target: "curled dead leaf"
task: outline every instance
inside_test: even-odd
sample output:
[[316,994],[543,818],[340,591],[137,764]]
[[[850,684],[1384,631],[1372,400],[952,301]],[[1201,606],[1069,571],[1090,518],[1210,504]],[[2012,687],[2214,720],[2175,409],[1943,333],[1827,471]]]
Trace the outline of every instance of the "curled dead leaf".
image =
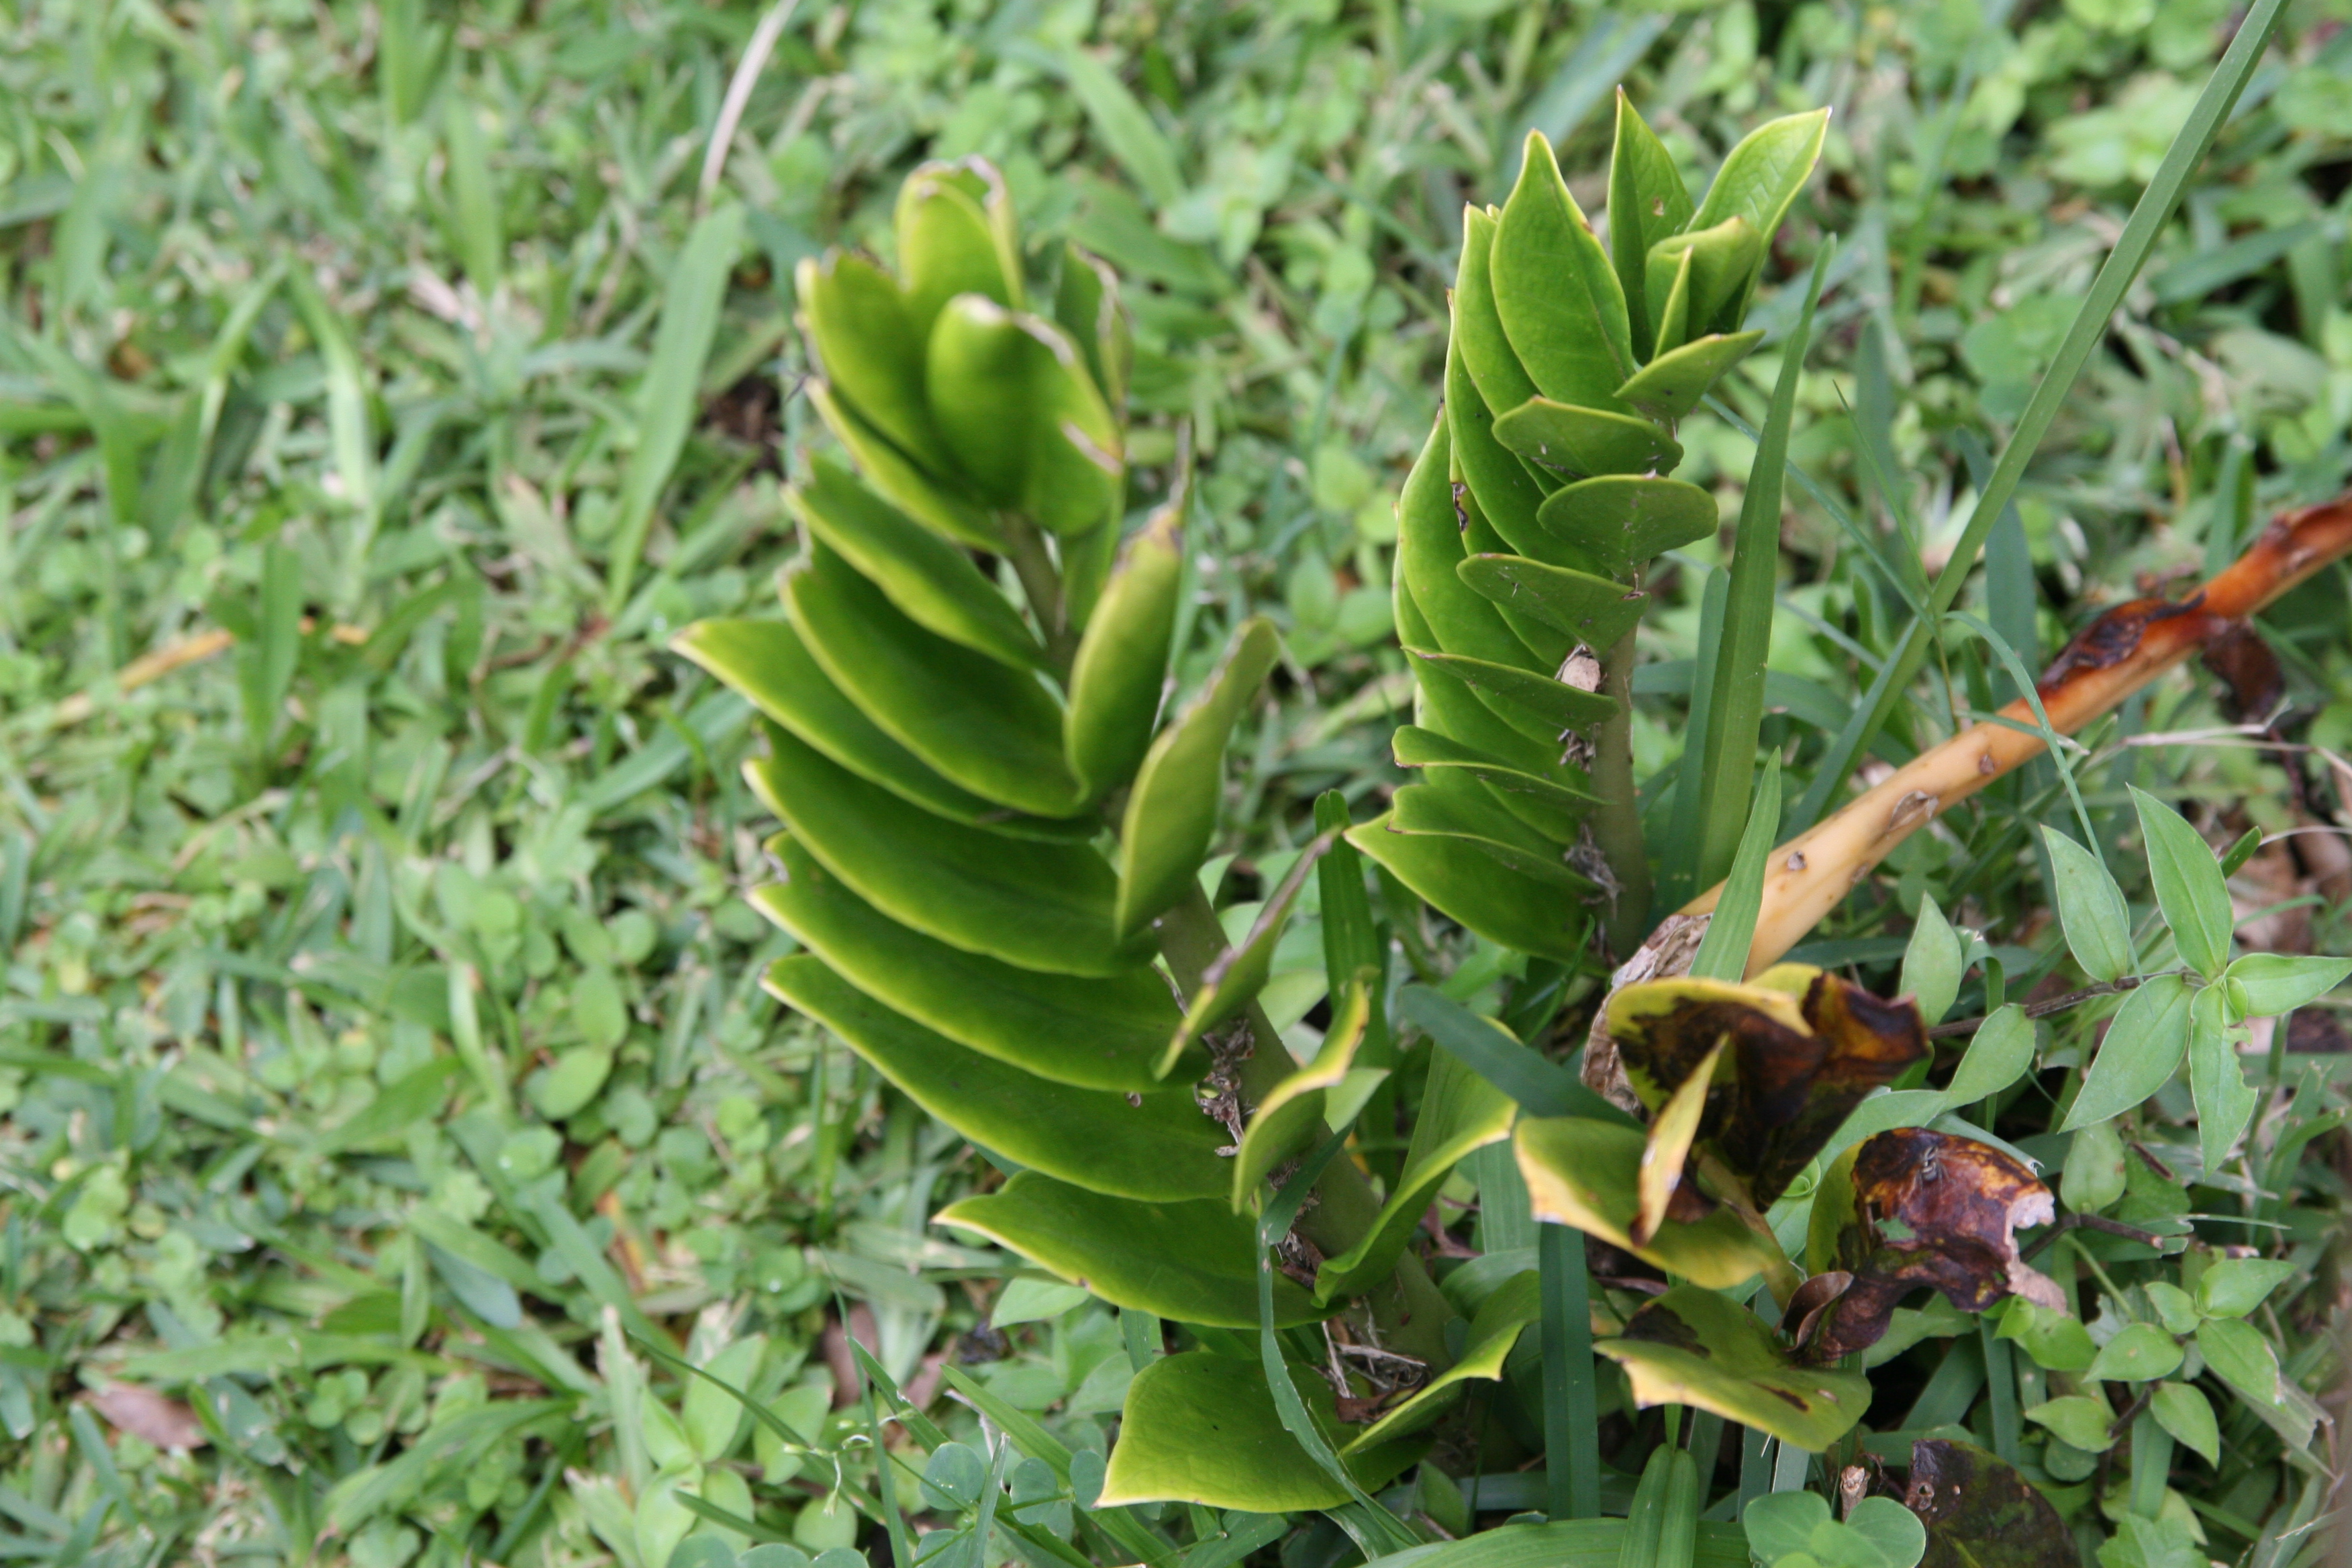
[[1833,1168],[1815,1203],[1816,1260],[1853,1275],[1852,1283],[1822,1310],[1807,1352],[1829,1362],[1873,1345],[1885,1334],[1896,1304],[1920,1287],[1934,1287],[1961,1310],[1981,1311],[2011,1294],[2058,1310],[2067,1307],[2057,1283],[2027,1265],[2017,1251],[2016,1231],[2053,1221],[2055,1206],[2049,1188],[2015,1158],[1985,1143],[1923,1127],[1884,1131],[1863,1142]]
[[88,1394],[88,1403],[117,1430],[140,1438],[162,1450],[189,1450],[207,1446],[209,1438],[191,1407],[148,1388],[131,1384],[110,1383]]
[[1675,977],[1624,986],[1611,997],[1604,1017],[1633,1093],[1657,1114],[1720,1046],[1728,1047],[1713,1074],[1692,1146],[1746,1190],[1717,1194],[1761,1209],[1780,1196],[1862,1100],[1925,1057],[1928,1047],[1917,1008],[1908,998],[1889,1002],[1812,965],[1781,964],[1744,984]]

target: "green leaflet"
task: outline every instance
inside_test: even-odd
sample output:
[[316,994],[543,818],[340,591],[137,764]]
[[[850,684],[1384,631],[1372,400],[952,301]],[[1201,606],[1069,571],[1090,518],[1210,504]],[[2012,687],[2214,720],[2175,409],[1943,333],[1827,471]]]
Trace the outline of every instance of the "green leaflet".
[[1559,845],[1576,843],[1579,824],[1601,802],[1595,797],[1565,781],[1572,777],[1581,781],[1581,773],[1563,765],[1540,774],[1527,772],[1434,730],[1411,725],[1400,727],[1391,737],[1392,754],[1399,767],[1461,771],[1487,787],[1511,814],[1528,826]]
[[1694,338],[1740,328],[1746,293],[1766,254],[1766,236],[1744,218],[1736,216],[1668,237],[1654,246],[1645,262],[1646,291],[1657,321],[1655,339],[1659,354],[1670,353]]
[[1244,1212],[1261,1183],[1278,1162],[1322,1130],[1328,1091],[1349,1073],[1370,1015],[1366,991],[1351,986],[1313,1061],[1288,1075],[1258,1101],[1240,1141],[1232,1173],[1231,1205],[1236,1214]]
[[879,588],[897,609],[927,630],[1019,670],[1044,668],[1044,648],[1011,601],[982,574],[966,552],[906,516],[832,458],[819,455],[812,459],[810,483],[785,490],[788,504],[809,531]]
[[1907,942],[1895,994],[1911,994],[1917,1000],[1924,1023],[1933,1026],[1942,1020],[1955,1000],[1966,963],[1964,945],[1931,894],[1923,894],[1915,924]]
[[1640,622],[1648,595],[1607,578],[1504,554],[1476,554],[1461,561],[1455,572],[1467,585],[1488,600],[1562,630],[1593,649],[1608,649]]
[[1497,942],[1534,955],[1572,963],[1580,957],[1586,918],[1580,905],[1553,887],[1507,870],[1453,839],[1391,830],[1392,812],[1349,830],[1348,840],[1394,875],[1417,895],[1465,927]]
[[1114,521],[1124,489],[1123,446],[1117,421],[1086,371],[1077,350],[1057,326],[971,293],[949,300],[929,334],[926,363],[930,406],[944,447],[989,502],[1021,510],[1052,532],[1084,535]]
[[[1652,320],[1653,353],[1672,353],[1690,337],[1690,309],[1694,258],[1687,246],[1674,253],[1666,268],[1653,276],[1644,289]],[[1664,280],[1665,291],[1662,298],[1657,291],[1660,279]]]
[[1090,820],[1038,818],[1015,814],[948,782],[876,725],[833,684],[790,622],[729,619],[697,622],[677,635],[671,647],[752,702],[764,715],[842,767],[940,816],[1018,837],[1091,839],[1098,826]]
[[845,885],[787,834],[778,834],[765,847],[782,867],[783,880],[757,889],[749,898],[755,908],[792,933],[850,984],[894,1009],[969,1047],[1044,1079],[1076,1087],[1118,1092],[1152,1092],[1170,1088],[1153,1073],[1175,1014],[1166,982],[1154,971],[1140,968],[1102,979],[1039,973],[947,945],[886,918]]
[[1203,691],[1152,744],[1137,775],[1121,826],[1116,923],[1120,933],[1137,933],[1181,898],[1209,847],[1223,795],[1224,749],[1234,724],[1259,689],[1278,652],[1279,642],[1271,622],[1255,617],[1239,628]]
[[1064,726],[1066,760],[1090,800],[1131,777],[1149,747],[1164,686],[1181,576],[1181,496],[1160,510],[1128,544],[1090,618],[1074,660]]
[[1511,551],[1550,560],[1559,556],[1559,545],[1538,525],[1537,515],[1546,495],[1519,459],[1497,442],[1493,436],[1495,415],[1470,374],[1457,305],[1457,323],[1448,346],[1444,373],[1444,416],[1451,441],[1451,457],[1489,524]]
[[1706,538],[1716,531],[1720,517],[1713,496],[1696,486],[1671,479],[1610,475],[1570,485],[1550,497],[1540,516],[1546,528],[1589,551],[1601,562],[1603,571],[1624,573],[1664,552]]
[[[1139,1373],[1131,1384],[1097,1506],[1179,1500],[1213,1508],[1266,1513],[1340,1507],[1350,1495],[1307,1453],[1283,1425],[1263,1370],[1255,1363],[1197,1351],[1160,1358]],[[1349,1458],[1347,1470],[1365,1489],[1375,1489],[1420,1457],[1426,1445],[1402,1442]],[[1316,1426],[1332,1439],[1344,1438],[1330,1386],[1313,1369],[1286,1367]]]
[[1396,792],[1389,819],[1394,832],[1408,837],[1434,837],[1473,849],[1496,863],[1552,889],[1552,897],[1572,900],[1596,891],[1591,883],[1569,868],[1562,849],[1523,824],[1475,780],[1454,776],[1454,770],[1433,770],[1424,782],[1407,785]]
[[976,158],[957,163],[931,163],[919,166],[902,185],[894,212],[895,241],[909,317],[920,341],[928,342],[935,321],[951,299],[963,294],[980,295],[1010,310],[1023,307],[1022,273],[1011,200],[996,170]]
[[1647,1134],[1642,1128],[1586,1118],[1566,1117],[1522,1120],[1516,1133],[1516,1155],[1538,1219],[1572,1226],[1631,1252],[1671,1274],[1712,1289],[1729,1289],[1780,1264],[1768,1241],[1748,1229],[1730,1210],[1718,1208],[1695,1223],[1668,1223],[1642,1247],[1633,1245],[1631,1230],[1640,1212],[1639,1173]]
[[1539,393],[1513,350],[1496,305],[1490,263],[1497,220],[1492,210],[1470,203],[1465,207],[1463,250],[1454,298],[1453,341],[1448,349],[1458,346],[1473,383],[1488,409],[1516,407]]
[[1320,855],[1321,839],[1300,857],[1270,898],[1265,900],[1248,933],[1239,944],[1225,949],[1204,969],[1202,985],[1187,1005],[1181,1024],[1168,1041],[1154,1070],[1162,1076],[1172,1070],[1180,1057],[1207,1033],[1236,1016],[1263,991],[1269,976],[1272,961],[1300,891]]
[[1466,683],[1506,721],[1533,740],[1555,742],[1563,731],[1580,731],[1608,719],[1618,710],[1615,700],[1535,671],[1441,652],[1409,647],[1405,650],[1417,669],[1433,665]]
[[1087,371],[1115,412],[1123,410],[1131,374],[1134,351],[1129,319],[1118,293],[1117,276],[1105,262],[1074,244],[1065,244],[1053,317],[1082,352]]
[[1634,1313],[1622,1337],[1596,1342],[1595,1350],[1624,1366],[1637,1405],[1682,1403],[1759,1428],[1797,1447],[1818,1452],[1853,1427],[1870,1405],[1871,1383],[1858,1373],[1798,1365],[1769,1328],[1745,1307],[1713,1290],[1682,1283]]
[[1370,1231],[1344,1255],[1325,1260],[1318,1274],[1317,1298],[1326,1303],[1359,1293],[1388,1276],[1440,1187],[1458,1162],[1476,1149],[1507,1138],[1517,1109],[1515,1101],[1448,1052],[1432,1050],[1424,1090],[1405,1164]]
[[806,646],[834,682],[885,731],[950,781],[1013,809],[1046,816],[1076,811],[1080,790],[1065,760],[1060,705],[1034,675],[981,658],[898,614],[880,590],[819,542],[812,542],[806,560],[785,574],[783,594]]
[[2060,1131],[2073,1131],[2131,1110],[2172,1079],[2189,1046],[2191,990],[2180,975],[2162,974],[2151,977],[2132,992],[2116,1015]]
[[797,296],[817,362],[842,400],[901,451],[920,456],[933,451],[937,438],[924,389],[925,341],[916,329],[905,298],[897,282],[871,259],[837,251],[802,260],[796,271]]
[[[1415,716],[1421,725],[1503,761],[1522,771],[1547,774],[1556,765],[1560,750],[1556,742],[1532,741],[1497,717],[1463,680],[1433,664],[1416,671]],[[1400,641],[1412,646],[1426,646],[1433,640],[1410,591],[1400,583],[1396,596]]]
[[1471,1379],[1497,1380],[1523,1329],[1540,1314],[1540,1289],[1536,1271],[1529,1269],[1510,1277],[1480,1305],[1471,1321],[1460,1356],[1453,1364],[1374,1423],[1357,1433],[1342,1453],[1363,1451],[1419,1430],[1443,1415],[1461,1397],[1463,1384]]
[[1693,203],[1670,154],[1635,110],[1622,87],[1618,89],[1608,201],[1611,260],[1625,297],[1636,359],[1648,360],[1654,351],[1654,328],[1645,294],[1645,263],[1650,248],[1660,240],[1679,232],[1693,216]]
[[1517,356],[1545,395],[1561,403],[1603,409],[1611,407],[1613,391],[1635,369],[1624,295],[1608,258],[1559,172],[1549,142],[1538,132],[1528,133],[1519,179],[1504,206],[1491,252],[1492,289],[1498,313]]
[[1575,476],[1655,474],[1670,471],[1682,461],[1682,447],[1658,425],[1635,416],[1538,397],[1497,417],[1493,430],[1498,442],[1521,457]]
[[2233,960],[2224,973],[2229,994],[2240,998],[2244,1017],[2281,1016],[2317,1000],[2352,974],[2352,958],[2253,953]]
[[997,521],[988,511],[945,489],[833,394],[826,381],[810,380],[804,390],[827,426],[848,451],[861,475],[893,504],[927,526],[967,546],[1002,552],[1005,542]]
[[1225,1131],[1186,1096],[1159,1093],[1139,1097],[1055,1083],[967,1048],[888,1008],[853,987],[812,953],[776,960],[763,977],[767,989],[789,1005],[825,1024],[924,1109],[977,1143],[1052,1177],[1108,1194],[1150,1202],[1172,1202],[1223,1194],[1228,1169],[1215,1151],[1227,1141]]
[[1020,842],[931,816],[859,779],[781,730],[771,735],[771,756],[746,763],[746,777],[811,854],[883,914],[965,951],[991,955],[1019,966],[1064,974],[1113,976],[1147,962],[1148,945],[1121,940],[1111,923],[1117,884],[1108,865],[1087,845]]
[[1464,558],[1463,522],[1454,505],[1448,475],[1451,451],[1448,420],[1441,416],[1407,479],[1399,500],[1398,584],[1400,595],[1410,591],[1414,611],[1433,633],[1436,646],[1447,651],[1499,662],[1525,662],[1528,652],[1492,604],[1465,585],[1455,570]]
[[2188,1056],[2201,1152],[2208,1172],[2220,1172],[2252,1115],[2260,1094],[2246,1083],[2238,1048],[2238,1036],[2243,1032],[2229,1018],[2223,987],[2213,984],[2197,992],[2190,1001]]
[[2017,1004],[2008,1004],[1990,1016],[1977,1031],[1945,1091],[1954,1106],[1963,1106],[1983,1100],[2005,1089],[2025,1074],[2033,1065],[2037,1044],[2035,1025]]
[[1764,334],[1761,329],[1730,334],[1710,334],[1686,342],[1657,357],[1617,390],[1619,399],[1650,417],[1671,423],[1689,415],[1713,385],[1761,342]]
[[2200,834],[2168,805],[2133,785],[2131,793],[2143,831],[2155,892],[2182,959],[2209,979],[2220,976],[2228,963],[2235,919],[2218,858]]
[[[936,1222],[980,1233],[1116,1306],[1180,1321],[1214,1327],[1254,1330],[1258,1323],[1254,1223],[1221,1200],[1153,1204],[1111,1196],[1023,1171],[996,1192],[961,1200],[940,1213]],[[1279,1276],[1274,1281],[1277,1327],[1314,1322],[1323,1316],[1304,1289]]]
[[2221,1439],[2217,1420],[2209,1399],[2191,1384],[2172,1382],[2160,1384],[2152,1394],[2149,1409],[2162,1428],[2184,1446],[2200,1454],[2210,1465],[2220,1465]]
[[[1496,603],[1492,606],[1519,644],[1527,650],[1527,657],[1512,660],[1547,669],[1559,668],[1575,649],[1575,639],[1537,617],[1523,616],[1513,606]],[[1460,542],[1465,556],[1510,554],[1510,547],[1487,521],[1474,489],[1456,480],[1455,491]],[[1549,553],[1580,565],[1591,564],[1583,552],[1569,550],[1546,537],[1544,546]],[[1461,562],[1454,566],[1459,577]],[[1505,460],[1517,463],[1505,453]]]
[[[1830,110],[1826,108],[1784,117],[1766,123],[1744,137],[1727,155],[1687,227],[1700,232],[1735,217],[1744,220],[1758,237],[1759,259],[1811,173],[1824,144]],[[1740,287],[1736,309],[1742,314],[1755,284],[1753,268]],[[1738,321],[1728,321],[1724,330],[1737,329]]]

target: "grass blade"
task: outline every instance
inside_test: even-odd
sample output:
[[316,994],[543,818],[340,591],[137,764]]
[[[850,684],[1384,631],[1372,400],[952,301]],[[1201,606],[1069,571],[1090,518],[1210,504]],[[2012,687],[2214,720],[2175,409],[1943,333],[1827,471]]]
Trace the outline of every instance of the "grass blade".
[[1728,869],[1746,820],[1764,702],[1763,686],[1770,639],[1779,560],[1783,480],[1798,385],[1823,282],[1835,246],[1826,242],[1816,258],[1801,315],[1785,344],[1778,378],[1748,480],[1737,531],[1711,693],[1711,707],[1699,780],[1702,795],[1697,886],[1712,884]]
[[1700,595],[1700,640],[1694,664],[1682,758],[1677,762],[1663,859],[1666,871],[1662,905],[1677,906],[1702,885],[1697,876],[1704,824],[1705,791],[1699,778],[1714,710],[1713,697],[1729,580],[1720,568],[1709,570]]
[[1924,661],[1935,626],[1953,605],[1994,524],[2010,504],[2029,463],[2084,368],[2105,335],[2108,321],[2147,260],[2180,197],[2247,84],[2283,15],[2284,0],[2256,0],[2192,108],[2092,284],[2050,366],[2044,371],[1986,484],[1965,530],[1930,590],[1930,615],[1916,619],[1852,722],[1822,760],[1791,826],[1800,830],[1815,823]]
[[1543,1419],[1549,1514],[1553,1520],[1599,1517],[1601,1510],[1596,1384],[1590,1318],[1590,1283],[1580,1233],[1562,1225],[1544,1224],[1538,1227],[1538,1256],[1542,1312]]
[[1573,1071],[1547,1058],[1441,993],[1416,984],[1401,991],[1397,1008],[1401,1016],[1535,1116],[1585,1116],[1631,1125],[1633,1120],[1582,1084]]
[[637,442],[625,472],[606,582],[605,614],[615,617],[625,605],[659,498],[676,466],[699,407],[698,384],[716,336],[730,273],[741,242],[744,220],[741,207],[731,204],[698,220],[678,257],[665,292],[652,357],[639,391]]
[[1778,753],[1769,760],[1755,792],[1754,803],[1721,897],[1688,972],[1693,978],[1737,982],[1742,979],[1761,903],[1768,861],[1778,835],[1782,786]]
[[474,107],[462,91],[452,91],[445,105],[445,139],[447,151],[451,216],[456,247],[477,291],[486,300],[496,290],[502,272],[505,241],[497,189],[488,163],[482,130]]

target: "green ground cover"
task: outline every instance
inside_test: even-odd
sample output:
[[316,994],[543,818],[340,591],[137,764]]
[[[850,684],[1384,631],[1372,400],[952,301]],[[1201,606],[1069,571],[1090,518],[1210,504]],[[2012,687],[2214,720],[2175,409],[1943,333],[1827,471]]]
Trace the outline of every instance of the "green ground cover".
[[[927,1221],[981,1173],[971,1152],[756,983],[788,947],[740,897],[765,875],[749,710],[666,647],[692,620],[765,611],[797,540],[780,487],[824,438],[801,388],[792,271],[827,244],[886,246],[890,199],[917,161],[981,153],[1003,169],[1029,234],[1085,244],[1127,279],[1138,343],[1132,462],[1165,471],[1185,432],[1200,463],[1178,642],[1185,688],[1253,613],[1284,630],[1276,700],[1244,721],[1220,839],[1239,918],[1313,837],[1312,797],[1333,787],[1371,814],[1411,684],[1389,613],[1396,489],[1435,411],[1463,201],[1500,199],[1528,128],[1552,136],[1573,188],[1598,192],[1618,81],[1692,169],[1776,112],[1833,106],[1823,171],[1799,202],[1754,322],[1785,333],[1822,236],[1840,237],[1797,401],[1764,740],[1801,751],[1840,726],[1972,510],[1974,489],[2225,42],[2235,8],[2214,0],[1704,6],[845,5],[19,0],[0,5],[0,1555],[71,1562],[661,1563],[712,1505],[809,1552],[885,1544],[856,1510],[877,1484],[842,1318],[961,1435],[949,1373],[1053,1424],[1073,1475],[1009,1478],[1040,1521],[1102,1451],[1132,1370],[1118,1318]],[[2034,665],[2099,609],[2222,564],[2275,508],[2334,496],[2352,471],[2352,11],[2304,0],[2263,66],[2041,451],[1966,603]],[[2179,677],[2090,737],[2089,813],[2120,831],[2132,783],[2173,798],[2216,839],[2348,820],[2343,764],[2230,742],[2209,685]],[[1979,928],[2014,973],[2051,943],[2027,824],[2066,811],[2051,773],[1951,831],[1915,837],[1812,950],[1889,990],[1923,895]],[[1633,733],[1641,777],[1675,758],[1699,650],[1699,585],[1726,552],[1705,540],[1662,563]],[[2352,639],[2340,567],[2279,607],[2268,626],[2311,746],[2352,752]],[[2347,862],[2309,834],[2264,848],[2240,882],[2284,948],[2347,952]],[[1735,519],[1779,354],[1759,353],[1681,433],[1690,479]],[[2005,677],[1958,648],[1880,746],[1899,761]],[[1495,994],[1504,950],[1409,917],[1406,951],[1465,1000]],[[1269,1013],[1311,1035],[1325,974],[1311,918],[1277,955]],[[2304,1546],[2252,1538],[2272,1502],[2208,1498],[2211,1554],[2284,1568]],[[1169,1512],[1192,1568],[1218,1568],[1280,1534]],[[2315,1390],[2334,1373],[2319,1308],[2280,1311],[2293,1375]],[[803,1453],[633,1335],[751,1388],[810,1442]],[[952,1463],[916,1499],[943,1516],[965,1501]],[[1324,1568],[1344,1546],[1301,1531],[1290,1568]]]

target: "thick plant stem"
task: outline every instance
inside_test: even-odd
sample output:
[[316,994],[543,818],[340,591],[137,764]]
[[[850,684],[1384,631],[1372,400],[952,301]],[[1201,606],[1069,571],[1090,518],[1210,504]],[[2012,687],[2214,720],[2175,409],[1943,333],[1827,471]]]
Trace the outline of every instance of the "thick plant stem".
[[[1366,1294],[1383,1347],[1426,1361],[1434,1371],[1451,1363],[1443,1331],[1454,1310],[1410,1251],[1401,1257],[1391,1278]],[[1327,1258],[1343,1254],[1371,1232],[1381,1206],[1361,1169],[1349,1157],[1333,1159],[1315,1185],[1313,1204],[1300,1215],[1296,1229]],[[1226,946],[1223,929],[1208,899],[1195,883],[1182,901],[1154,923],[1162,952],[1180,987],[1188,995],[1197,990],[1204,969]],[[1253,1001],[1244,1016],[1255,1050],[1240,1064],[1240,1090],[1245,1114],[1297,1067],[1260,1006]]]
[[1604,923],[1612,953],[1621,959],[1633,951],[1645,933],[1652,888],[1633,772],[1631,677],[1635,656],[1636,634],[1629,631],[1609,651],[1603,662],[1601,692],[1617,702],[1615,713],[1596,731],[1592,777],[1596,792],[1604,803],[1592,815],[1594,836],[1618,885]]
[[1008,522],[1006,559],[1010,562],[1045,635],[1048,658],[1057,675],[1066,678],[1074,661],[1076,640],[1068,628],[1062,578],[1038,530],[1018,521]]
[[[2335,500],[2279,516],[2240,560],[2182,601],[2137,600],[2112,609],[2075,638],[2037,686],[2037,699],[2053,731],[2074,734],[2194,653],[2246,629],[2250,617],[2335,561],[2352,553],[2352,492]],[[1939,813],[2046,750],[2034,705],[2021,699],[1910,762],[1832,816],[1773,851],[1746,967],[1751,976],[1769,967],[1800,941],[1897,846]],[[1680,912],[1695,916],[1713,911],[1721,885],[1696,898]]]

